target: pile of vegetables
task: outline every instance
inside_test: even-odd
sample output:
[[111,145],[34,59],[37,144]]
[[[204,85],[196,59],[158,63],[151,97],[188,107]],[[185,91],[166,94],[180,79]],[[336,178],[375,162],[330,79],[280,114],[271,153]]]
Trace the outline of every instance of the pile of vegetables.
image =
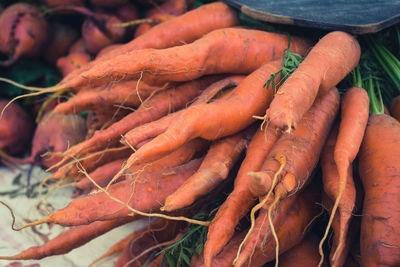
[[[400,88],[400,62],[391,51],[371,38],[356,37],[341,31],[325,32],[317,37],[286,34],[277,25],[276,32],[241,26],[250,20],[222,2],[203,4],[180,0],[165,0],[153,8],[131,1],[92,1],[46,1],[45,13],[28,4],[16,4],[7,7],[0,16],[0,26],[12,20],[13,9],[20,9],[21,19],[12,26],[15,32],[4,31],[0,37],[0,50],[9,58],[1,64],[9,66],[20,57],[38,55],[39,48],[46,44],[58,48],[42,54],[49,63],[58,67],[64,77],[56,84],[46,88],[18,85],[33,92],[16,98],[47,96],[38,113],[43,115],[33,134],[33,121],[25,114],[18,116],[26,130],[6,136],[0,132],[0,141],[5,140],[0,153],[4,162],[37,164],[46,167],[50,174],[42,183],[47,187],[75,186],[75,198],[67,206],[31,223],[13,229],[18,230],[44,223],[52,223],[70,228],[45,244],[27,249],[14,256],[4,255],[0,259],[9,260],[39,259],[50,256],[64,254],[121,225],[145,218],[153,218],[144,229],[129,234],[93,263],[98,265],[103,258],[119,253],[115,266],[264,266],[400,266],[400,233],[395,230],[399,219],[400,187],[398,180],[400,169],[400,100],[395,97],[389,114],[383,114],[384,106],[395,94],[386,84]],[[82,16],[81,40],[75,30],[59,24],[52,37],[38,36],[31,41],[22,36],[30,15],[32,24],[47,27],[45,16]],[[12,104],[3,108],[0,130],[13,129],[18,125],[10,115],[21,111]],[[17,157],[33,138],[31,156],[23,159]],[[376,78],[384,72],[389,74],[385,83]],[[105,13],[105,7],[112,8],[113,14]],[[371,67],[368,62],[378,62]]]

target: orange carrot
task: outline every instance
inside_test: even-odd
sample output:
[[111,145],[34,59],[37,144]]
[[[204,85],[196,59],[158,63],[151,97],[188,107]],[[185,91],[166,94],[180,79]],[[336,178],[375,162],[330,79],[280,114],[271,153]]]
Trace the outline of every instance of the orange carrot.
[[[299,195],[293,195],[281,202],[279,207],[274,214],[273,222],[279,244],[279,252],[280,254],[290,249],[295,245],[300,243],[307,229],[318,213],[319,209],[316,203],[320,198],[320,192],[318,186],[312,185]],[[276,244],[272,232],[269,230],[270,226],[267,220],[268,214],[266,209],[262,209],[256,220],[256,224],[254,230],[245,244],[234,266],[260,266],[274,259],[276,252]]]
[[397,231],[400,218],[400,214],[398,208],[400,204],[399,182],[400,134],[400,123],[390,116],[383,114],[377,114],[370,116],[359,154],[359,171],[365,193],[361,226],[361,256],[362,266],[400,266],[400,233]]
[[[151,85],[160,85],[173,81],[186,81],[195,79],[205,75],[224,73],[247,74],[253,72],[267,62],[278,59],[277,55],[281,55],[287,47],[288,39],[286,35],[255,30],[236,28],[226,28],[211,32],[190,44],[163,49],[147,49],[136,51],[116,57],[111,60],[100,62],[84,73],[76,80],[71,80],[66,85],[70,87],[79,87],[87,85],[100,85],[111,81],[123,79],[138,79],[142,77],[145,82]],[[291,46],[292,51],[303,54],[309,47],[309,42],[303,39],[292,37]],[[236,55],[229,58],[225,55]]]
[[91,223],[87,225],[82,225],[71,228],[65,231],[53,239],[40,246],[35,246],[27,249],[14,256],[0,257],[0,259],[15,260],[41,259],[45,257],[64,254],[87,243],[93,239],[117,227],[137,219],[132,217],[120,217],[122,218],[106,221],[100,221]]
[[[185,110],[182,110],[163,117],[161,119],[147,123],[141,126],[135,128],[126,133],[120,141],[124,144],[129,144],[130,146],[137,147],[137,144],[145,140],[149,140],[166,131],[173,120],[175,120]],[[230,76],[219,81],[215,82],[205,89],[201,94],[191,105],[191,106],[199,104],[205,104],[209,102],[214,98],[220,94],[222,90],[235,86],[246,77],[244,76]]]
[[[110,186],[108,190],[109,194],[137,210],[147,212],[153,212],[159,210],[166,197],[176,190],[189,177],[195,173],[201,163],[201,159],[195,159],[184,165],[154,173],[144,174],[139,179],[133,180],[127,180]],[[126,216],[130,213],[130,210],[118,203],[103,192],[95,192],[87,196],[73,200],[66,208],[59,210],[48,215],[46,218],[36,222],[35,224],[50,222],[66,226],[86,224],[99,220],[109,220]]]
[[143,82],[133,81],[127,81],[114,84],[99,91],[97,88],[89,90],[80,91],[74,96],[67,100],[69,101],[58,104],[54,111],[57,113],[78,113],[85,110],[92,110],[93,108],[100,107],[104,108],[104,105],[121,105],[131,107],[137,107],[151,94],[161,88],[147,85]]
[[58,58],[57,62],[56,63],[57,68],[61,73],[64,77],[73,72],[76,70],[80,70],[83,67],[90,62],[91,58],[89,54],[84,52],[80,52],[78,53],[71,53],[66,56]]
[[[126,160],[127,159],[117,159],[119,160],[112,161],[101,166],[95,169],[93,172],[89,173],[89,176],[99,185],[103,187],[103,186],[107,185],[108,181],[120,170]],[[87,178],[85,177],[79,181],[76,185],[75,187],[80,190],[83,191],[88,191],[94,188],[95,187],[91,181]]]
[[[284,133],[275,144],[271,150],[261,169],[262,171],[253,173],[252,178],[249,183],[255,182],[256,184],[260,184],[259,180],[265,180],[264,184],[272,185],[272,189],[277,193],[276,197],[283,197],[299,190],[306,184],[319,159],[321,151],[337,113],[339,106],[339,94],[337,88],[333,88],[317,98],[310,110],[305,114],[299,123],[297,128],[290,133]],[[279,174],[278,172],[280,166],[279,161],[274,157],[279,154],[282,154],[287,163]],[[260,195],[254,195],[260,197],[268,193],[260,191]]]
[[112,50],[106,54],[99,60],[94,61],[85,66],[84,70],[74,71],[59,84],[62,87],[72,79],[79,79],[80,75],[83,71],[88,70],[100,61],[112,60],[118,55],[124,54],[131,51],[147,48],[154,48],[158,49],[176,46],[185,43],[190,43],[211,31],[217,29],[235,26],[239,23],[234,10],[227,5],[221,2],[215,2],[195,9],[173,19],[155,26],[146,33],[117,49]]
[[[309,233],[304,239],[303,241],[291,249],[280,256],[279,261],[279,267],[305,266],[317,266],[319,262],[320,258],[318,252],[318,239],[314,234]],[[326,261],[322,265],[323,267],[327,267]]]
[[247,146],[249,140],[254,133],[254,127],[251,127],[234,135],[223,138],[213,142],[197,172],[192,176],[172,194],[168,196],[161,210],[169,212],[189,206],[199,197],[209,192],[219,185],[222,181],[226,179],[231,169],[238,159],[241,153]]
[[156,220],[152,222],[146,227],[138,231],[135,230],[135,231],[116,243],[107,250],[107,252],[102,255],[91,263],[91,266],[100,261],[108,257],[121,252],[123,251],[125,247],[127,247],[130,242],[135,239],[136,240],[144,236],[146,233],[151,232],[155,232],[164,230],[168,225],[168,223],[164,220],[160,219],[156,219]]
[[[230,93],[208,104],[204,104],[194,105],[188,108],[170,124],[167,130],[153,139],[153,140],[145,144],[140,148],[128,159],[126,167],[151,161],[161,157],[188,141],[197,137],[199,137],[209,140],[213,140],[236,133],[245,128],[255,121],[252,115],[259,115],[272,99],[273,95],[273,90],[266,90],[262,87],[270,75],[278,70],[281,65],[281,60],[268,63],[247,77]],[[250,95],[248,90],[250,86],[252,90]]]
[[65,159],[66,158],[77,155],[79,153],[99,150],[111,144],[115,144],[119,140],[121,135],[124,134],[131,129],[143,124],[160,118],[168,113],[185,107],[189,101],[200,94],[202,90],[217,79],[217,77],[206,77],[201,79],[189,82],[160,92],[153,97],[144,102],[137,110],[106,129],[96,132],[93,137],[70,148],[66,153]]
[[335,31],[328,34],[321,39],[311,50],[304,60],[288,79],[282,85],[267,111],[266,115],[272,124],[282,129],[287,127],[289,131],[297,126],[303,115],[312,105],[319,91],[325,92],[334,86],[344,78],[358,63],[360,56],[360,47],[356,39],[344,32]]
[[247,150],[245,159],[242,163],[235,180],[234,189],[225,202],[221,206],[218,211],[209,227],[207,238],[204,249],[204,254],[205,266],[210,266],[214,256],[217,255],[233,235],[236,227],[240,219],[247,214],[255,200],[249,191],[247,184],[249,178],[248,173],[258,171],[261,167],[266,157],[272,146],[281,134],[272,127],[267,127],[265,131],[258,130],[251,141]]
[[[369,100],[367,92],[362,88],[354,87],[346,91],[342,99],[341,114],[341,120],[338,134],[334,150],[334,161],[337,167],[337,176],[330,177],[331,181],[324,179],[324,189],[331,199],[335,201],[327,228],[319,246],[322,264],[323,256],[322,246],[328,234],[329,229],[335,215],[336,210],[339,208],[341,217],[343,216],[342,223],[344,228],[347,220],[348,221],[354,208],[355,194],[354,181],[347,181],[352,179],[352,164],[359,150],[363,138],[369,115]],[[336,254],[340,252],[345,242],[344,238],[346,233],[345,227],[339,234],[337,251],[332,259],[336,259]],[[348,194],[341,204],[342,196],[346,190],[346,186]],[[353,188],[352,190],[346,185],[350,184]]]

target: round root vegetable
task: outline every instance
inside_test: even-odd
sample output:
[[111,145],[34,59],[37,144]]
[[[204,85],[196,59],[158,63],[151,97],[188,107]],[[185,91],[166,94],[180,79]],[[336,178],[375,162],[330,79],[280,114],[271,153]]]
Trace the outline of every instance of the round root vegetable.
[[253,137],[247,149],[246,156],[241,165],[234,183],[234,189],[225,202],[220,207],[211,224],[210,224],[204,249],[204,256],[205,266],[210,266],[214,256],[219,253],[233,235],[236,227],[240,219],[246,215],[255,201],[255,197],[250,192],[248,188],[249,172],[254,172],[260,169],[272,146],[278,138],[280,134],[280,132],[269,126],[263,132],[260,128]]
[[355,38],[348,34],[343,32],[336,31],[327,34],[314,46],[299,66],[282,85],[271,104],[266,113],[266,118],[274,125],[282,129],[287,128],[289,132],[295,127],[304,114],[312,105],[319,91],[326,92],[338,83],[357,65],[361,53],[359,44]]
[[[32,136],[34,128],[34,124],[32,119],[20,106],[13,102],[5,111],[0,121],[0,149],[4,152],[8,154],[13,155],[20,153],[26,150],[30,143]],[[4,110],[4,107],[8,104],[8,100],[0,100],[0,109]]]
[[84,42],[83,38],[81,38],[79,39],[71,45],[69,49],[69,53],[86,53],[88,52]]
[[3,53],[8,55],[9,59],[0,62],[0,66],[9,66],[22,56],[32,57],[36,57],[40,56],[41,48],[48,38],[48,31],[49,33],[48,25],[41,11],[34,6],[26,3],[16,3],[6,8],[0,15],[0,26],[2,30],[0,32],[0,51]]
[[40,246],[35,246],[27,249],[14,256],[10,256],[0,257],[0,259],[15,260],[27,260],[34,259],[38,260],[50,256],[65,254],[76,248],[80,247],[97,237],[117,227],[137,219],[132,217],[126,217],[113,220],[94,222],[90,224],[73,227],[65,231],[53,239]]
[[376,114],[370,116],[359,154],[359,170],[365,193],[361,226],[361,257],[362,265],[366,267],[373,266],[400,266],[400,234],[397,230],[400,219],[400,213],[398,209],[400,202],[400,167],[399,163],[400,153],[400,123],[390,116],[383,114]]
[[[66,85],[70,87],[78,87],[90,85],[100,85],[116,80],[132,80],[141,78],[150,85],[161,85],[173,81],[186,81],[195,79],[205,75],[226,73],[239,74],[249,74],[259,68],[267,62],[278,59],[276,55],[281,55],[288,45],[288,39],[286,35],[255,30],[236,28],[226,28],[211,32],[190,44],[178,46],[166,49],[145,49],[124,54],[113,58],[113,62],[119,62],[115,65],[109,61],[102,61],[83,73],[74,80],[69,81]],[[299,38],[291,37],[291,49],[297,53],[304,54],[310,45],[309,41]],[[236,55],[229,58],[225,55]]]
[[117,8],[115,11],[115,12],[120,20],[121,19],[123,22],[132,21],[137,19],[140,17],[139,14],[138,10],[135,5],[132,5],[134,4],[128,2],[128,3],[125,4]]
[[[56,23],[51,27],[51,37],[50,41],[46,44],[46,48],[44,52],[44,57],[46,61],[52,64],[56,63],[58,59],[66,53],[74,42],[78,39],[78,33],[71,27],[64,24]],[[67,75],[63,73],[64,76]]]
[[398,96],[394,98],[393,97],[390,109],[390,113],[392,117],[393,117],[399,121],[400,121],[400,96]]
[[25,159],[15,159],[15,162],[20,163],[27,163],[36,164],[48,168],[56,163],[61,159],[58,157],[43,157],[43,154],[50,152],[63,152],[71,145],[78,143],[84,139],[86,134],[86,125],[84,119],[77,115],[67,115],[57,114],[53,112],[48,112],[39,123],[35,131],[32,142],[31,156]]
[[[338,245],[334,254],[333,260],[335,260],[337,254],[340,254],[345,242],[346,229],[355,204],[356,193],[352,176],[352,163],[357,155],[363,138],[369,115],[369,98],[367,93],[363,88],[357,87],[353,87],[344,94],[341,107],[341,120],[333,153],[333,158],[337,169],[337,173],[332,170],[326,169],[326,178],[324,175],[324,190],[334,202],[331,215],[324,236],[321,241],[320,246],[321,264],[324,257],[322,246],[328,234],[329,229],[331,225],[337,209],[339,209],[341,218],[342,230],[338,233]],[[333,165],[329,161],[332,155],[327,155],[327,163]],[[346,193],[345,199],[341,202],[342,196]],[[328,154],[333,151],[327,151]]]
[[70,73],[80,68],[88,63],[89,63],[91,58],[89,54],[84,52],[76,52],[74,53],[69,53],[67,56],[58,58],[56,65],[58,69],[64,77],[68,75]]

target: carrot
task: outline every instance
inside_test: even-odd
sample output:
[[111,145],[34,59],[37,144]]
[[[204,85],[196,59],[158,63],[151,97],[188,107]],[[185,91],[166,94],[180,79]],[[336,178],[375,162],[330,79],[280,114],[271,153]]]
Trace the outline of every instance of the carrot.
[[[369,100],[367,92],[363,88],[357,87],[353,87],[344,94],[341,107],[341,121],[339,126],[339,130],[333,154],[334,161],[337,167],[337,176],[331,177],[333,180],[324,179],[324,189],[332,200],[335,200],[331,215],[324,235],[319,246],[322,264],[324,255],[322,250],[322,246],[328,234],[329,229],[335,215],[337,209],[339,208],[342,218],[342,228],[351,217],[351,213],[354,207],[355,197],[354,181],[347,181],[352,179],[352,163],[357,155],[363,138],[369,115]],[[344,238],[346,233],[345,227],[339,232],[337,251],[332,259],[336,259],[336,254],[340,252],[345,242]],[[345,192],[348,194],[341,204],[342,197]],[[351,189],[346,185],[350,184],[353,188]]]
[[227,178],[229,172],[238,159],[242,152],[247,146],[249,140],[254,133],[254,127],[251,127],[234,135],[223,138],[213,142],[197,172],[192,176],[172,194],[168,196],[163,207],[160,209],[163,211],[172,211],[186,207],[192,204],[195,200],[211,191]]
[[61,73],[64,77],[76,70],[78,70],[90,62],[91,58],[89,54],[85,52],[80,52],[78,53],[70,53],[67,55],[63,57],[58,58],[56,64],[57,68]]
[[125,248],[120,255],[116,263],[115,262],[115,267],[121,267],[125,266],[134,267],[134,266],[141,267],[146,262],[147,258],[152,251],[147,250],[162,244],[167,241],[171,241],[175,237],[182,226],[182,222],[172,221],[166,221],[167,227],[160,231],[148,231],[141,237],[137,239],[132,240]]
[[65,154],[64,160],[83,152],[95,151],[103,148],[106,146],[117,143],[121,135],[124,134],[131,129],[148,122],[158,119],[172,111],[180,109],[185,107],[189,101],[200,94],[203,89],[218,78],[216,77],[206,77],[201,79],[189,82],[160,92],[153,97],[144,102],[136,111],[130,114],[111,126],[104,130],[96,132],[93,137],[70,148]]
[[236,227],[240,219],[246,215],[255,201],[248,188],[247,184],[249,177],[247,173],[257,171],[261,168],[263,162],[272,146],[281,134],[273,128],[269,126],[264,130],[258,130],[251,141],[248,147],[245,158],[241,165],[234,183],[234,188],[224,203],[220,207],[209,227],[207,238],[204,248],[204,256],[205,266],[210,266],[214,256],[217,255],[233,235]]
[[[127,132],[121,140],[122,143],[128,145],[135,147],[141,142],[145,140],[149,140],[166,131],[173,120],[174,121],[185,110],[182,110],[163,117],[158,120],[147,123],[141,126],[135,128]],[[235,86],[243,80],[245,76],[230,76],[219,81],[215,82],[205,89],[195,101],[190,105],[204,104],[208,103],[225,89],[230,87]]]
[[[279,266],[283,267],[302,266],[317,266],[320,260],[320,256],[317,251],[318,251],[318,240],[316,236],[310,233],[309,233],[302,242],[295,246],[291,249],[280,256],[279,262]],[[328,265],[324,262],[322,266],[326,267]]]
[[[97,168],[92,172],[89,174],[90,176],[98,185],[103,186],[107,185],[108,181],[116,174],[123,165],[126,159],[117,159],[117,160],[107,163]],[[88,191],[94,188],[94,186],[92,182],[88,179],[85,177],[79,181],[75,186],[78,189],[82,191]]]
[[108,257],[121,252],[125,249],[124,248],[128,246],[131,241],[135,239],[136,240],[139,238],[143,237],[146,233],[151,232],[155,232],[163,230],[168,226],[168,223],[164,220],[160,219],[156,219],[156,220],[152,222],[146,227],[145,228],[138,231],[135,230],[135,231],[116,243],[107,250],[107,252],[102,255],[98,258],[93,261],[90,265],[91,266]]
[[273,125],[282,129],[287,127],[289,131],[297,126],[303,115],[312,105],[319,91],[325,92],[334,86],[346,76],[358,63],[360,56],[360,47],[356,39],[344,32],[335,31],[327,34],[314,46],[304,60],[288,79],[282,85],[267,111],[266,116]]
[[[230,93],[208,104],[204,104],[194,105],[188,108],[170,124],[167,130],[139,148],[128,160],[125,169],[135,164],[140,164],[154,160],[167,154],[186,142],[192,139],[199,137],[209,140],[213,140],[236,133],[250,125],[255,120],[252,115],[259,115],[272,99],[273,95],[273,90],[265,90],[263,86],[267,78],[278,69],[280,65],[280,61],[275,61],[266,64],[262,67],[247,77]],[[250,95],[248,91],[249,87],[254,88]],[[115,176],[119,176],[124,171],[123,169]]]
[[106,221],[100,221],[91,223],[87,225],[82,225],[70,228],[51,240],[40,246],[35,246],[27,249],[14,256],[0,257],[0,259],[13,260],[27,260],[34,259],[38,260],[50,256],[66,254],[72,250],[81,246],[87,243],[93,239],[117,227],[137,219],[132,217],[122,217],[117,219]]
[[399,96],[392,98],[392,101],[390,109],[390,114],[399,121],[400,121],[400,96]]
[[[248,182],[250,183],[263,184],[271,185],[271,188],[265,188],[265,190],[273,190],[278,194],[274,197],[284,197],[301,189],[307,182],[318,161],[321,151],[337,113],[339,106],[339,94],[337,88],[333,88],[317,98],[310,110],[305,114],[299,123],[297,128],[290,133],[287,132],[282,135],[272,148],[260,171],[250,174],[253,178]],[[286,164],[280,173],[278,171],[281,165],[279,161],[276,159],[276,155],[281,155],[286,160]],[[266,195],[268,191],[260,190],[260,194],[254,196],[259,197]]]
[[310,224],[316,217],[319,212],[319,208],[316,204],[320,197],[319,187],[315,183],[301,193],[293,195],[281,202],[280,207],[276,209],[273,225],[276,230],[276,234],[269,230],[270,226],[266,220],[269,216],[269,209],[262,209],[256,221],[255,229],[243,248],[237,260],[234,264],[236,266],[246,266],[251,263],[251,266],[260,266],[272,260],[276,257],[276,246],[275,241],[278,241],[280,254],[290,249],[295,245],[300,243],[306,231]]
[[136,23],[143,22],[142,24],[138,25],[138,26],[135,31],[134,36],[136,38],[148,31],[155,25],[172,19],[176,17],[175,15],[172,15],[161,13],[152,15],[151,16],[141,20],[133,21],[130,24],[129,22],[122,25],[127,25],[125,24],[131,25],[136,22]]
[[[288,39],[286,35],[255,30],[236,28],[226,28],[211,32],[190,44],[163,49],[146,49],[129,53],[113,58],[111,62],[107,61],[100,62],[80,75],[86,79],[79,78],[66,83],[70,87],[80,87],[88,84],[93,85],[103,84],[119,79],[127,80],[143,78],[145,82],[151,85],[160,85],[173,81],[186,81],[210,74],[228,73],[239,74],[248,74],[254,71],[269,61],[275,60],[287,47]],[[295,53],[304,53],[309,46],[309,42],[303,39],[292,37],[291,48]],[[226,57],[226,55],[236,55],[233,57]],[[111,63],[118,62],[118,64]]]
[[399,185],[399,178],[400,136],[400,123],[390,116],[383,114],[375,114],[370,116],[359,154],[359,172],[364,187],[365,195],[363,207],[363,215],[361,225],[361,256],[362,266],[395,266],[400,265],[400,235],[398,231],[394,231],[397,227],[400,218],[400,214],[397,207],[400,205]]
[[[118,49],[112,50],[101,58],[101,61],[112,60],[118,55],[121,55],[131,51],[149,48],[154,48],[158,49],[176,46],[185,43],[190,43],[211,31],[217,29],[235,26],[239,23],[234,10],[227,5],[221,2],[217,2],[202,6],[186,13],[176,18],[153,27],[153,28],[144,34],[128,43]],[[81,73],[96,65],[99,61],[95,60],[87,65],[83,70],[76,71],[67,77],[59,84],[57,89],[61,88],[72,79],[79,79]]]
[[[139,179],[133,180],[127,180],[110,186],[108,190],[109,195],[137,210],[145,212],[153,212],[159,210],[166,197],[176,190],[189,177],[195,173],[201,163],[201,159],[195,159],[186,164],[173,168],[154,173],[144,174]],[[127,207],[123,206],[115,200],[110,198],[106,193],[97,191],[87,196],[73,200],[67,207],[52,213],[42,220],[26,225],[25,227],[32,225],[48,222],[59,224],[63,226],[70,226],[86,224],[99,220],[109,220],[126,216],[131,212]]]
[[55,109],[55,113],[78,113],[85,110],[90,110],[99,106],[104,107],[104,105],[110,106],[113,105],[120,105],[132,107],[137,107],[150,95],[161,88],[146,85],[144,82],[132,81],[127,81],[114,84],[101,90],[94,89],[82,91],[80,91],[73,97],[69,98],[67,102],[60,103]]

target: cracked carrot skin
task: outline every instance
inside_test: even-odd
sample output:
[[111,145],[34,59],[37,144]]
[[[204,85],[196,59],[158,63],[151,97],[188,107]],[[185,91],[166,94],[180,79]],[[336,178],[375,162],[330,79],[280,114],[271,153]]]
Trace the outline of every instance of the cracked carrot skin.
[[[239,74],[250,74],[267,62],[279,59],[288,45],[288,39],[287,35],[240,28],[225,28],[211,32],[190,44],[163,49],[146,49],[132,52],[116,57],[112,60],[98,63],[89,70],[80,75],[86,79],[73,80],[68,83],[68,87],[78,87],[86,84],[99,85],[116,80],[135,80],[141,77],[148,85],[162,85],[171,81],[181,82],[195,79],[205,75],[226,73]],[[301,38],[291,37],[291,50],[297,53],[304,54],[310,46],[308,41]]]
[[[195,159],[186,164],[173,168],[154,173],[145,174],[134,180],[126,180],[110,186],[108,190],[110,195],[126,203],[133,208],[145,212],[157,212],[168,195],[175,191],[181,185],[192,175],[196,172],[201,163],[201,159]],[[46,217],[45,222],[50,222],[65,226],[70,226],[88,224],[94,221],[103,220],[109,220],[126,216],[132,212],[117,202],[111,199],[103,191],[97,191],[87,196],[71,201],[67,207],[50,214]]]
[[136,217],[121,217],[113,220],[93,222],[87,225],[81,225],[73,227],[63,232],[56,237],[39,246],[35,246],[27,249],[14,256],[4,257],[0,257],[0,259],[15,260],[27,260],[34,259],[38,260],[50,256],[65,254],[76,248],[80,247],[97,237],[119,226],[136,220]]
[[190,43],[208,33],[214,30],[224,28],[235,26],[239,24],[235,10],[224,3],[220,2],[216,2],[208,4],[187,12],[182,15],[155,26],[142,35],[126,44],[110,51],[97,60],[91,62],[79,70],[75,71],[62,80],[59,84],[60,87],[64,87],[72,80],[86,80],[80,75],[85,71],[89,70],[94,66],[101,62],[112,62],[118,55],[122,55],[135,50],[150,48],[161,49],[181,45],[186,43]]
[[204,253],[205,266],[210,266],[213,259],[223,248],[234,234],[235,229],[241,218],[247,214],[256,199],[249,190],[248,186],[249,172],[254,172],[260,169],[272,146],[276,141],[280,135],[280,131],[276,131],[274,127],[269,126],[264,130],[259,129],[253,137],[247,149],[246,156],[241,165],[234,183],[234,188],[228,197],[226,201],[222,204],[210,225],[207,236],[207,240],[204,247]]
[[180,209],[188,206],[194,203],[196,199],[208,193],[217,187],[220,183],[226,179],[231,169],[238,159],[242,152],[247,146],[250,139],[254,132],[254,127],[251,127],[231,136],[226,137],[213,142],[210,147],[204,159],[197,172],[192,176],[181,186],[173,193],[167,197],[165,204],[161,209],[168,212]]
[[69,113],[78,113],[87,110],[91,110],[100,106],[104,107],[105,106],[121,105],[131,107],[137,107],[151,94],[161,88],[147,85],[143,82],[133,81],[124,81],[104,87],[80,91],[74,96],[68,99],[68,101],[60,103],[55,107],[54,112],[66,114]]
[[154,160],[170,152],[189,140],[199,137],[209,140],[213,140],[236,133],[253,123],[255,120],[252,116],[261,114],[272,99],[274,91],[270,88],[266,90],[263,86],[270,76],[270,75],[278,71],[282,64],[281,60],[271,62],[267,63],[244,79],[235,89],[228,94],[210,103],[191,106],[185,109],[170,125],[167,130],[139,148],[127,161],[127,165],[140,164]]
[[[274,145],[269,155],[263,164],[261,171],[254,173],[252,178],[249,183],[253,182],[254,177],[258,178],[254,181],[258,183],[257,179],[266,179],[266,184],[272,184],[273,178],[280,166],[279,162],[275,159],[275,155],[282,153],[287,162],[278,177],[277,186],[281,185],[287,195],[301,189],[308,181],[311,174],[318,162],[321,151],[330,131],[332,125],[337,115],[339,107],[339,93],[336,88],[332,88],[327,92],[319,96],[310,109],[303,117],[299,123],[297,128],[291,132],[285,132]],[[260,197],[266,194],[266,191],[260,191],[260,195],[255,195],[255,197]],[[270,189],[266,188],[267,192]]]
[[384,114],[376,114],[370,116],[359,154],[359,171],[365,193],[361,226],[361,257],[362,265],[367,267],[374,266],[400,266],[400,233],[398,230],[398,226],[400,219],[400,213],[398,208],[400,205],[400,167],[399,163],[400,153],[400,123],[392,117]]
[[361,53],[359,44],[355,38],[348,34],[340,31],[336,31],[327,34],[314,46],[299,66],[288,78],[279,89],[266,114],[271,123],[279,128],[291,130],[291,128],[295,128],[305,112],[311,107],[319,91],[325,92],[337,84],[357,65]]

